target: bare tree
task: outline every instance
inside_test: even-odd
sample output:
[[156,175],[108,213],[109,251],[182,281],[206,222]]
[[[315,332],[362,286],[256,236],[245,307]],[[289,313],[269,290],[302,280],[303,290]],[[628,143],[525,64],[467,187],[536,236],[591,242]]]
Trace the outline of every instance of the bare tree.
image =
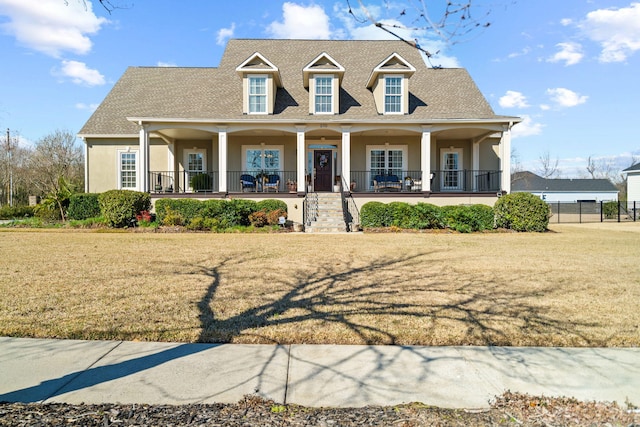
[[6,136],[1,139],[0,150],[0,204],[5,203],[11,205],[22,204],[26,202],[26,196],[28,192],[28,182],[26,174],[27,169],[26,165],[28,158],[31,154],[31,150],[20,145],[18,136],[10,134],[8,130]]
[[450,44],[458,43],[466,36],[473,32],[490,27],[489,16],[491,9],[482,10],[477,6],[472,6],[472,0],[458,1],[444,0],[437,2],[422,0],[412,0],[398,1],[383,0],[383,5],[388,13],[395,13],[390,19],[382,20],[374,16],[362,0],[357,0],[357,7],[354,0],[346,0],[349,12],[357,22],[362,23],[368,22],[421,51],[429,58],[439,52],[432,52],[421,46],[417,39],[410,40],[401,34],[399,30],[407,30],[413,33],[429,33]]
[[616,175],[618,175],[615,170],[616,169],[612,163],[612,162],[602,158],[597,160],[590,156],[589,155],[587,163],[586,169],[592,179],[608,179],[614,181],[616,180]]
[[559,160],[556,156],[555,160],[551,158],[549,151],[547,151],[541,155],[538,160],[539,162],[539,167],[536,171],[539,175],[545,178],[560,178],[560,172],[558,167],[559,163]]
[[83,152],[81,147],[77,144],[75,135],[68,131],[56,130],[56,131],[40,139],[37,143],[34,151],[29,161],[29,166],[32,182],[42,195],[46,195],[57,207],[63,220],[65,219],[65,202],[74,188],[81,188],[83,180]]
[[[113,10],[117,9],[126,8],[115,4],[109,0],[97,0],[110,15]],[[85,0],[77,0],[82,3],[85,8],[86,11],[87,8],[87,1]],[[63,0],[66,6],[67,4],[68,6],[68,0]]]

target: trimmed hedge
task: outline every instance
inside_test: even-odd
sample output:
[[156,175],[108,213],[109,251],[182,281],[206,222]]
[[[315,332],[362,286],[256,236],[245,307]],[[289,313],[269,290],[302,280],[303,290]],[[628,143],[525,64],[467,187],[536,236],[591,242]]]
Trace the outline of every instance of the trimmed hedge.
[[136,215],[143,211],[149,211],[151,204],[150,199],[150,195],[146,193],[128,190],[110,190],[99,195],[100,212],[110,226],[115,227],[126,227],[132,225],[136,220]]
[[393,220],[393,215],[390,208],[385,204],[381,202],[368,202],[362,206],[360,213],[360,222],[362,227],[387,227],[391,225]]
[[22,219],[26,217],[34,217],[34,207],[28,206],[11,206],[5,205],[0,208],[0,219],[4,220],[17,219]]
[[[270,216],[273,212],[278,212],[278,216],[286,216],[287,208],[286,203],[280,200],[268,199],[260,202],[244,199],[234,199],[230,200],[214,199],[203,201],[192,199],[158,199],[155,204],[156,217],[159,223],[166,225],[183,225],[189,229],[198,230],[204,230],[208,229],[221,230],[237,226],[249,226],[252,222],[252,218],[258,223],[268,224]],[[260,211],[264,212],[264,221],[251,215]]]
[[528,231],[542,232],[547,230],[549,219],[549,205],[538,197],[530,193],[512,193],[501,197],[494,205],[495,219],[495,227],[510,229],[517,231]]
[[84,219],[99,217],[101,213],[99,201],[99,194],[93,193],[79,193],[71,195],[67,215],[69,220],[86,220]]
[[436,229],[449,228],[461,232],[479,231],[493,229],[494,225],[494,217],[493,210],[490,206],[482,205],[473,205],[469,206],[461,205],[440,207],[426,203],[418,203],[414,205],[404,202],[393,202],[386,204],[379,202],[368,202],[361,208],[361,223],[363,227],[395,227],[405,229]]

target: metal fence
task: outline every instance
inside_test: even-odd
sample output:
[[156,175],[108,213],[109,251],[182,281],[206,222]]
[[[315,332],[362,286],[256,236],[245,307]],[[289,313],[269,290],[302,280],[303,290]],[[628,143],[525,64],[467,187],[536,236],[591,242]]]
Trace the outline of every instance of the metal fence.
[[605,202],[581,201],[583,202],[548,202],[551,214],[549,223],[575,223],[610,222],[637,221],[640,217],[640,201],[620,202],[613,201]]

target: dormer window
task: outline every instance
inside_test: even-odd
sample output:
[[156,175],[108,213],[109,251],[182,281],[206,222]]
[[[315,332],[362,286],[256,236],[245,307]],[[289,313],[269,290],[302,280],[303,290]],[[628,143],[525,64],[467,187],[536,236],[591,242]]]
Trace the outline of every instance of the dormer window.
[[262,75],[249,75],[248,78],[249,94],[248,92],[249,100],[249,114],[267,114],[267,77]]
[[322,53],[307,65],[303,69],[303,76],[304,86],[309,89],[309,114],[336,114],[339,110],[339,90],[341,81],[344,74],[344,68],[326,53]]
[[277,89],[283,86],[278,68],[261,54],[256,52],[236,68],[236,72],[243,78],[243,104],[242,106],[244,114],[273,114]]
[[388,57],[373,69],[366,86],[369,89],[373,92],[376,108],[379,114],[407,114],[409,111],[409,79],[416,71],[413,66],[396,53]]
[[314,77],[315,87],[315,113],[318,114],[326,113],[331,114],[333,113],[333,75],[319,75]]

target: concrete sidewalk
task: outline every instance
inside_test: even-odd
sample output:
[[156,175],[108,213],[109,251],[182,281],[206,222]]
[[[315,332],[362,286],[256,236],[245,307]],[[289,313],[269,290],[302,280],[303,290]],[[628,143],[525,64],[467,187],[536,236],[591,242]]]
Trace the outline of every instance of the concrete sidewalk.
[[180,404],[193,403],[234,403],[247,394],[254,394],[282,403],[292,403],[315,407],[359,407],[367,405],[390,405],[417,401],[429,405],[453,408],[486,408],[491,399],[507,390],[547,396],[572,396],[582,400],[615,401],[622,405],[627,401],[640,405],[640,348],[610,349],[479,347],[432,347],[301,345],[281,346],[274,345],[194,344],[0,338],[0,401],[21,402],[114,403]]

